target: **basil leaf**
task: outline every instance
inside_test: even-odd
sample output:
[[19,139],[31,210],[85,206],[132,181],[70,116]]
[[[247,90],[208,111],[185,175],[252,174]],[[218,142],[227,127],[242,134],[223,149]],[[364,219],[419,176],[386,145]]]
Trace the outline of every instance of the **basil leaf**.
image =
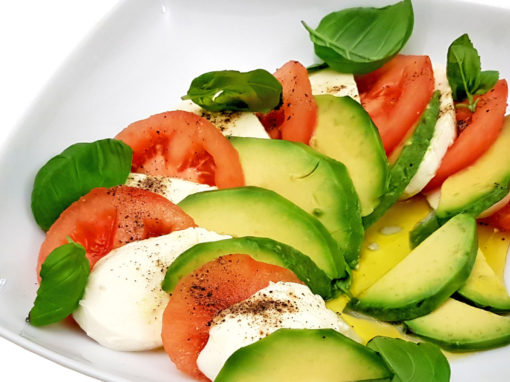
[[443,355],[438,346],[428,343],[416,343],[405,341],[400,339],[384,337],[376,337],[368,342],[367,347],[379,353],[390,370],[395,374],[391,382],[447,382],[450,378],[450,366],[445,356]]
[[454,100],[461,101],[467,99],[468,103],[467,107],[474,113],[477,101],[472,96],[485,94],[488,91],[495,85],[499,77],[499,72],[495,71],[481,71],[481,66],[480,57],[467,34],[463,34],[450,45],[447,56],[447,77],[451,88]]
[[34,218],[39,226],[44,230],[48,230],[64,209],[94,188],[99,187],[111,187],[125,183],[131,169],[132,149],[122,141],[111,139],[105,139],[90,143],[80,143],[72,145],[50,160],[40,169],[35,178],[32,194],[31,206]]
[[205,73],[194,79],[191,84],[186,96],[181,99],[190,99],[203,108],[210,111],[239,111],[268,112],[276,108],[281,104],[282,96],[282,87],[279,81],[271,74],[265,70],[261,69],[246,72],[232,71],[218,71]]
[[314,44],[315,53],[333,69],[344,73],[365,74],[378,68],[388,61],[400,51],[409,39],[414,25],[414,15],[411,0],[404,0],[396,4],[381,8],[363,7],[351,8],[328,14],[321,21],[315,30],[302,21],[304,27],[308,30],[311,40]]
[[27,320],[34,326],[42,326],[57,322],[63,319],[72,313],[78,306],[80,300],[84,293],[90,271],[90,267],[89,262],[85,255],[85,251],[84,247],[76,243],[72,242],[56,248],[51,252],[42,265],[40,273],[41,281],[34,304],[30,312]]
[[484,94],[493,88],[496,84],[499,78],[499,72],[497,71],[482,71],[480,74],[480,79],[478,88],[475,93],[476,95],[480,95]]

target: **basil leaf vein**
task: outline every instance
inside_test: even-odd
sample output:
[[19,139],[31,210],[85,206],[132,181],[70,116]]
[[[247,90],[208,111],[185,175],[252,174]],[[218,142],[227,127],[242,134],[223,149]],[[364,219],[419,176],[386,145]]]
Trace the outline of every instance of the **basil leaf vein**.
[[90,267],[84,247],[74,242],[70,242],[57,248],[51,252],[42,265],[40,273],[41,281],[34,304],[28,316],[28,321],[35,326],[41,326],[51,324],[59,321],[65,318],[73,312],[78,306],[80,300],[83,296],[90,271]]
[[242,72],[230,70],[209,72],[201,75],[193,80],[187,93],[182,99],[189,99],[203,108],[210,111],[239,111],[268,112],[276,108],[281,104],[282,96],[282,87],[279,81],[271,74],[262,68],[247,72]]
[[[459,101],[468,100],[467,106],[471,112],[475,111],[477,102],[473,96],[485,94],[488,91],[495,85],[499,78],[499,72],[495,71],[481,71],[481,61],[478,52],[467,34],[463,34],[450,45],[447,55],[447,77],[451,88],[454,100]],[[456,106],[463,107],[462,104]]]
[[70,146],[61,153],[48,161],[38,172],[34,181],[31,204],[33,215],[38,225],[44,230],[48,230],[64,209],[94,188],[99,187],[111,187],[125,183],[131,169],[132,149],[122,141],[111,139],[104,139],[89,143],[78,143]]
[[450,378],[450,367],[446,358],[442,353],[438,346],[428,343],[415,343],[406,341],[401,339],[385,337],[376,337],[368,342],[367,347],[379,353],[390,370],[395,374],[391,382],[448,382]]
[[303,25],[309,33],[316,55],[335,70],[346,73],[364,74],[377,69],[399,52],[407,42],[412,32],[414,24],[414,15],[411,0],[404,0],[398,3],[381,8],[365,7],[350,8],[328,14],[320,22],[315,30],[302,21]]

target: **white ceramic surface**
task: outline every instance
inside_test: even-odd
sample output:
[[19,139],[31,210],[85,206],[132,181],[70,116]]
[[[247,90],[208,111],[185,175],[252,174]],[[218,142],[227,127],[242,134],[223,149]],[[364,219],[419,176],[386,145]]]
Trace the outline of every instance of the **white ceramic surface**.
[[[75,53],[37,100],[18,127],[10,136],[0,155],[1,202],[0,235],[3,245],[0,261],[0,335],[55,361],[103,380],[120,381],[186,381],[162,352],[138,353],[121,353],[102,348],[73,327],[62,323],[38,330],[26,324],[24,320],[35,296],[36,282],[34,269],[38,250],[43,235],[32,220],[29,204],[32,180],[36,172],[49,158],[76,141],[89,141],[114,135],[130,122],[164,110],[170,109],[185,92],[191,79],[202,72],[224,68],[244,70],[262,67],[271,71],[290,59],[298,59],[306,65],[314,61],[312,46],[299,21],[303,19],[313,26],[328,12],[353,4],[380,4],[380,1],[296,0],[292,1],[262,0],[254,2],[193,0],[140,1],[126,0],[117,9]],[[510,10],[473,4],[460,1],[414,0],[416,20],[414,32],[405,53],[430,54],[434,61],[444,62],[447,47],[452,40],[464,32],[469,33],[481,55],[484,69],[499,69],[503,77],[510,78]],[[452,381],[504,381],[510,379],[510,346],[452,360]]]

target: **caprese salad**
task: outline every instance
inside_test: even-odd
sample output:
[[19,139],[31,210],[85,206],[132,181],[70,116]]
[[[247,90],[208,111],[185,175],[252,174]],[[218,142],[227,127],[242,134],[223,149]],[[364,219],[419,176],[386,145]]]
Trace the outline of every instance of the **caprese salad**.
[[472,351],[510,344],[510,299],[501,276],[510,235],[510,118],[505,118],[508,84],[496,71],[482,71],[479,54],[466,34],[451,42],[444,64],[433,64],[428,56],[398,54],[412,33],[414,16],[411,0],[405,0],[383,8],[350,8],[326,15],[315,29],[304,23],[321,63],[307,68],[297,61],[289,61],[272,74],[264,70],[207,72],[194,79],[177,108],[133,123],[112,138],[72,145],[46,163],[35,177],[31,206],[37,224],[47,233],[38,255],[37,274],[40,285],[28,322],[40,327],[72,316],[85,333],[101,345],[119,351],[142,351],[163,348],[180,371],[198,380],[231,381],[362,381],[366,380],[449,381],[451,368],[441,350]]

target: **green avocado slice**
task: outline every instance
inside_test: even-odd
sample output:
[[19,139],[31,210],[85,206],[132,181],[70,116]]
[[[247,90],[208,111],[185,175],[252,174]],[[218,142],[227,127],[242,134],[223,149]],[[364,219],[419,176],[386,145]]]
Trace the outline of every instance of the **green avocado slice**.
[[333,298],[333,293],[331,279],[307,256],[287,245],[267,238],[253,237],[241,237],[211,242],[201,243],[192,247],[177,257],[167,270],[162,286],[165,291],[171,293],[181,278],[189,274],[202,265],[219,257],[230,254],[245,254],[250,256],[255,260],[287,268],[295,273],[300,280],[306,283],[313,293],[321,295],[325,299]]
[[510,297],[502,280],[496,275],[494,271],[487,262],[483,253],[479,248],[473,269],[467,281],[457,292],[462,299],[475,306],[497,312],[505,312],[510,311]]
[[510,344],[510,317],[498,315],[494,313],[481,309],[472,306],[453,299],[449,299],[437,309],[428,315],[404,322],[405,326],[412,332],[450,351],[471,351],[491,348]]
[[381,202],[371,214],[363,218],[364,227],[368,227],[380,218],[392,205],[396,203],[413,177],[417,173],[419,166],[423,159],[433,136],[439,114],[440,96],[440,92],[436,91],[433,95],[421,117],[411,137],[404,143],[396,161],[392,166],[390,172],[390,177],[388,190],[382,198]]
[[469,213],[475,217],[502,199],[510,192],[510,116],[506,116],[500,135],[488,150],[472,165],[448,178],[441,187],[441,194],[439,204],[436,213],[439,218],[444,221],[459,213]]
[[311,258],[330,278],[344,280],[346,284],[350,276],[343,256],[336,243],[327,230],[317,219],[275,192],[257,187],[239,187],[198,193],[190,195],[178,204],[183,210],[193,218],[197,225],[222,234],[228,234],[235,237],[246,236],[266,237],[291,246]]
[[375,352],[331,329],[279,329],[268,336],[248,346],[241,348],[231,355],[216,378],[214,382],[265,382],[286,381],[299,382],[322,381],[348,382],[359,381],[390,381],[393,375],[388,369],[380,356]]
[[453,293],[463,285],[470,275],[475,259],[478,246],[477,239],[476,223],[473,217],[466,215],[457,215],[444,225],[412,251],[409,255],[364,292],[356,299],[351,300],[349,307],[385,321],[399,321],[411,319],[422,316],[429,313],[450,297]]
[[359,103],[348,97],[338,97],[331,95],[316,95],[315,99],[318,109],[318,114],[316,127],[310,142],[310,146],[319,152],[344,164],[349,173],[360,201],[362,216],[369,215],[380,202],[380,199],[387,189],[389,177],[389,166],[379,133],[368,114]]
[[282,140],[236,137],[230,137],[230,141],[238,152],[243,170],[246,185],[262,187],[276,192],[318,219],[328,230],[337,243],[346,260],[351,268],[355,267],[357,263],[364,232],[361,218],[358,198],[346,168],[343,164],[321,154],[303,144]]

